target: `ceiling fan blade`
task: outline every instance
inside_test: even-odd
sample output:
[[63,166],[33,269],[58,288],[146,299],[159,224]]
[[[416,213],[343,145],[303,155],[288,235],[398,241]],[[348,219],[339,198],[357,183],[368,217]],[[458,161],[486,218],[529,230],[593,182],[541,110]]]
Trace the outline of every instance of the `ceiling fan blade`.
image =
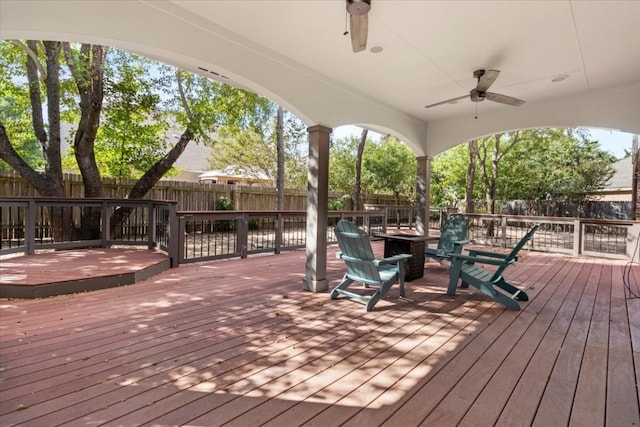
[[486,92],[485,97],[489,100],[496,102],[513,106],[519,106],[524,105],[525,101],[520,99],[500,94],[490,92]]
[[350,32],[353,51],[355,53],[362,51],[366,49],[368,32],[368,15],[364,14],[365,15],[350,15]]
[[469,95],[466,95],[451,99],[444,101],[443,101],[425,106],[425,108],[429,108],[441,105],[448,104],[452,104],[460,100],[464,99],[469,98]]
[[475,89],[480,92],[486,92],[489,88],[495,81],[500,73],[500,70],[485,70],[483,75],[479,76],[478,83]]

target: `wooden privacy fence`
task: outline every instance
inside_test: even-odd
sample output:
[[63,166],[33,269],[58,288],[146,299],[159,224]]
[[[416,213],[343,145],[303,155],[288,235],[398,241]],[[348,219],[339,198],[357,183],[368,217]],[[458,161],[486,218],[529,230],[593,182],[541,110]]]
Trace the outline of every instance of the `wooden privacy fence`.
[[[234,210],[266,211],[275,209],[276,189],[266,187],[229,185],[167,180],[161,180],[145,195],[144,200],[172,200],[177,202],[177,209],[187,211],[206,211],[215,209],[216,200],[225,198],[233,201]],[[39,195],[33,186],[13,170],[0,170],[0,197],[38,197]],[[104,178],[102,181],[105,193],[104,197],[110,199],[124,199],[136,181],[128,179]],[[285,193],[283,210],[306,210],[307,196],[307,189],[286,189]],[[64,174],[64,182],[66,197],[73,198],[84,198],[84,190],[81,176],[77,174]],[[396,205],[393,195],[363,196],[363,204],[390,205]],[[330,201],[348,197],[344,193],[330,192],[329,197]]]

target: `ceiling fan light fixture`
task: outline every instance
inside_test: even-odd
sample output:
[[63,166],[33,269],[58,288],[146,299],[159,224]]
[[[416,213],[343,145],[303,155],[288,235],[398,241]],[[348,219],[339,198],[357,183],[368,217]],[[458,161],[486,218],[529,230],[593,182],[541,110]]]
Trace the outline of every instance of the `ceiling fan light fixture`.
[[370,11],[371,7],[371,0],[347,0],[347,4],[346,8],[348,13],[351,15],[359,16],[366,15]]

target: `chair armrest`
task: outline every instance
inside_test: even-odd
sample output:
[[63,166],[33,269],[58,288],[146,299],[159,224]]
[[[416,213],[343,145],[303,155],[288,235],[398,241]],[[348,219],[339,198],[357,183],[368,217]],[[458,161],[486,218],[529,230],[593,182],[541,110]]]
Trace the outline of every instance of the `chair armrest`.
[[462,251],[464,245],[470,242],[469,240],[460,240],[462,241],[457,241],[453,242],[453,250],[448,252],[450,254],[455,254],[459,255],[463,252]]
[[452,258],[452,262],[459,260],[469,263],[473,263],[473,264],[477,263],[495,265],[501,266],[505,266],[513,263],[516,260],[505,261],[507,260],[485,257],[480,257],[464,255],[452,253],[450,256]]
[[391,257],[383,258],[384,259],[375,260],[374,263],[376,265],[395,264],[402,261],[407,260],[413,257],[413,255],[409,254],[398,254]]
[[481,250],[473,249],[465,249],[469,252],[469,256],[479,256],[497,258],[505,259],[508,255],[509,254],[505,254],[494,252]]

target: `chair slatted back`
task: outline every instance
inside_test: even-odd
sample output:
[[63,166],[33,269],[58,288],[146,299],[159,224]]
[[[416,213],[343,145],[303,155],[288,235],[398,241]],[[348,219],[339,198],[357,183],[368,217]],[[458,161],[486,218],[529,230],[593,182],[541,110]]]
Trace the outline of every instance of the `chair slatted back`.
[[446,221],[442,229],[440,239],[439,239],[437,248],[439,252],[452,252],[454,249],[454,243],[459,241],[466,240],[469,223],[465,217],[461,215],[454,215]]
[[365,232],[359,229],[351,221],[340,220],[334,230],[343,258],[347,268],[347,275],[355,280],[362,281],[368,283],[380,283],[381,280],[378,268],[374,263],[375,258],[369,238]]
[[493,276],[495,278],[499,277],[507,266],[515,260],[518,253],[525,245],[528,241],[532,239],[534,234],[540,226],[535,224],[528,232],[518,243],[507,256],[505,259],[505,264],[499,267],[495,272]]

